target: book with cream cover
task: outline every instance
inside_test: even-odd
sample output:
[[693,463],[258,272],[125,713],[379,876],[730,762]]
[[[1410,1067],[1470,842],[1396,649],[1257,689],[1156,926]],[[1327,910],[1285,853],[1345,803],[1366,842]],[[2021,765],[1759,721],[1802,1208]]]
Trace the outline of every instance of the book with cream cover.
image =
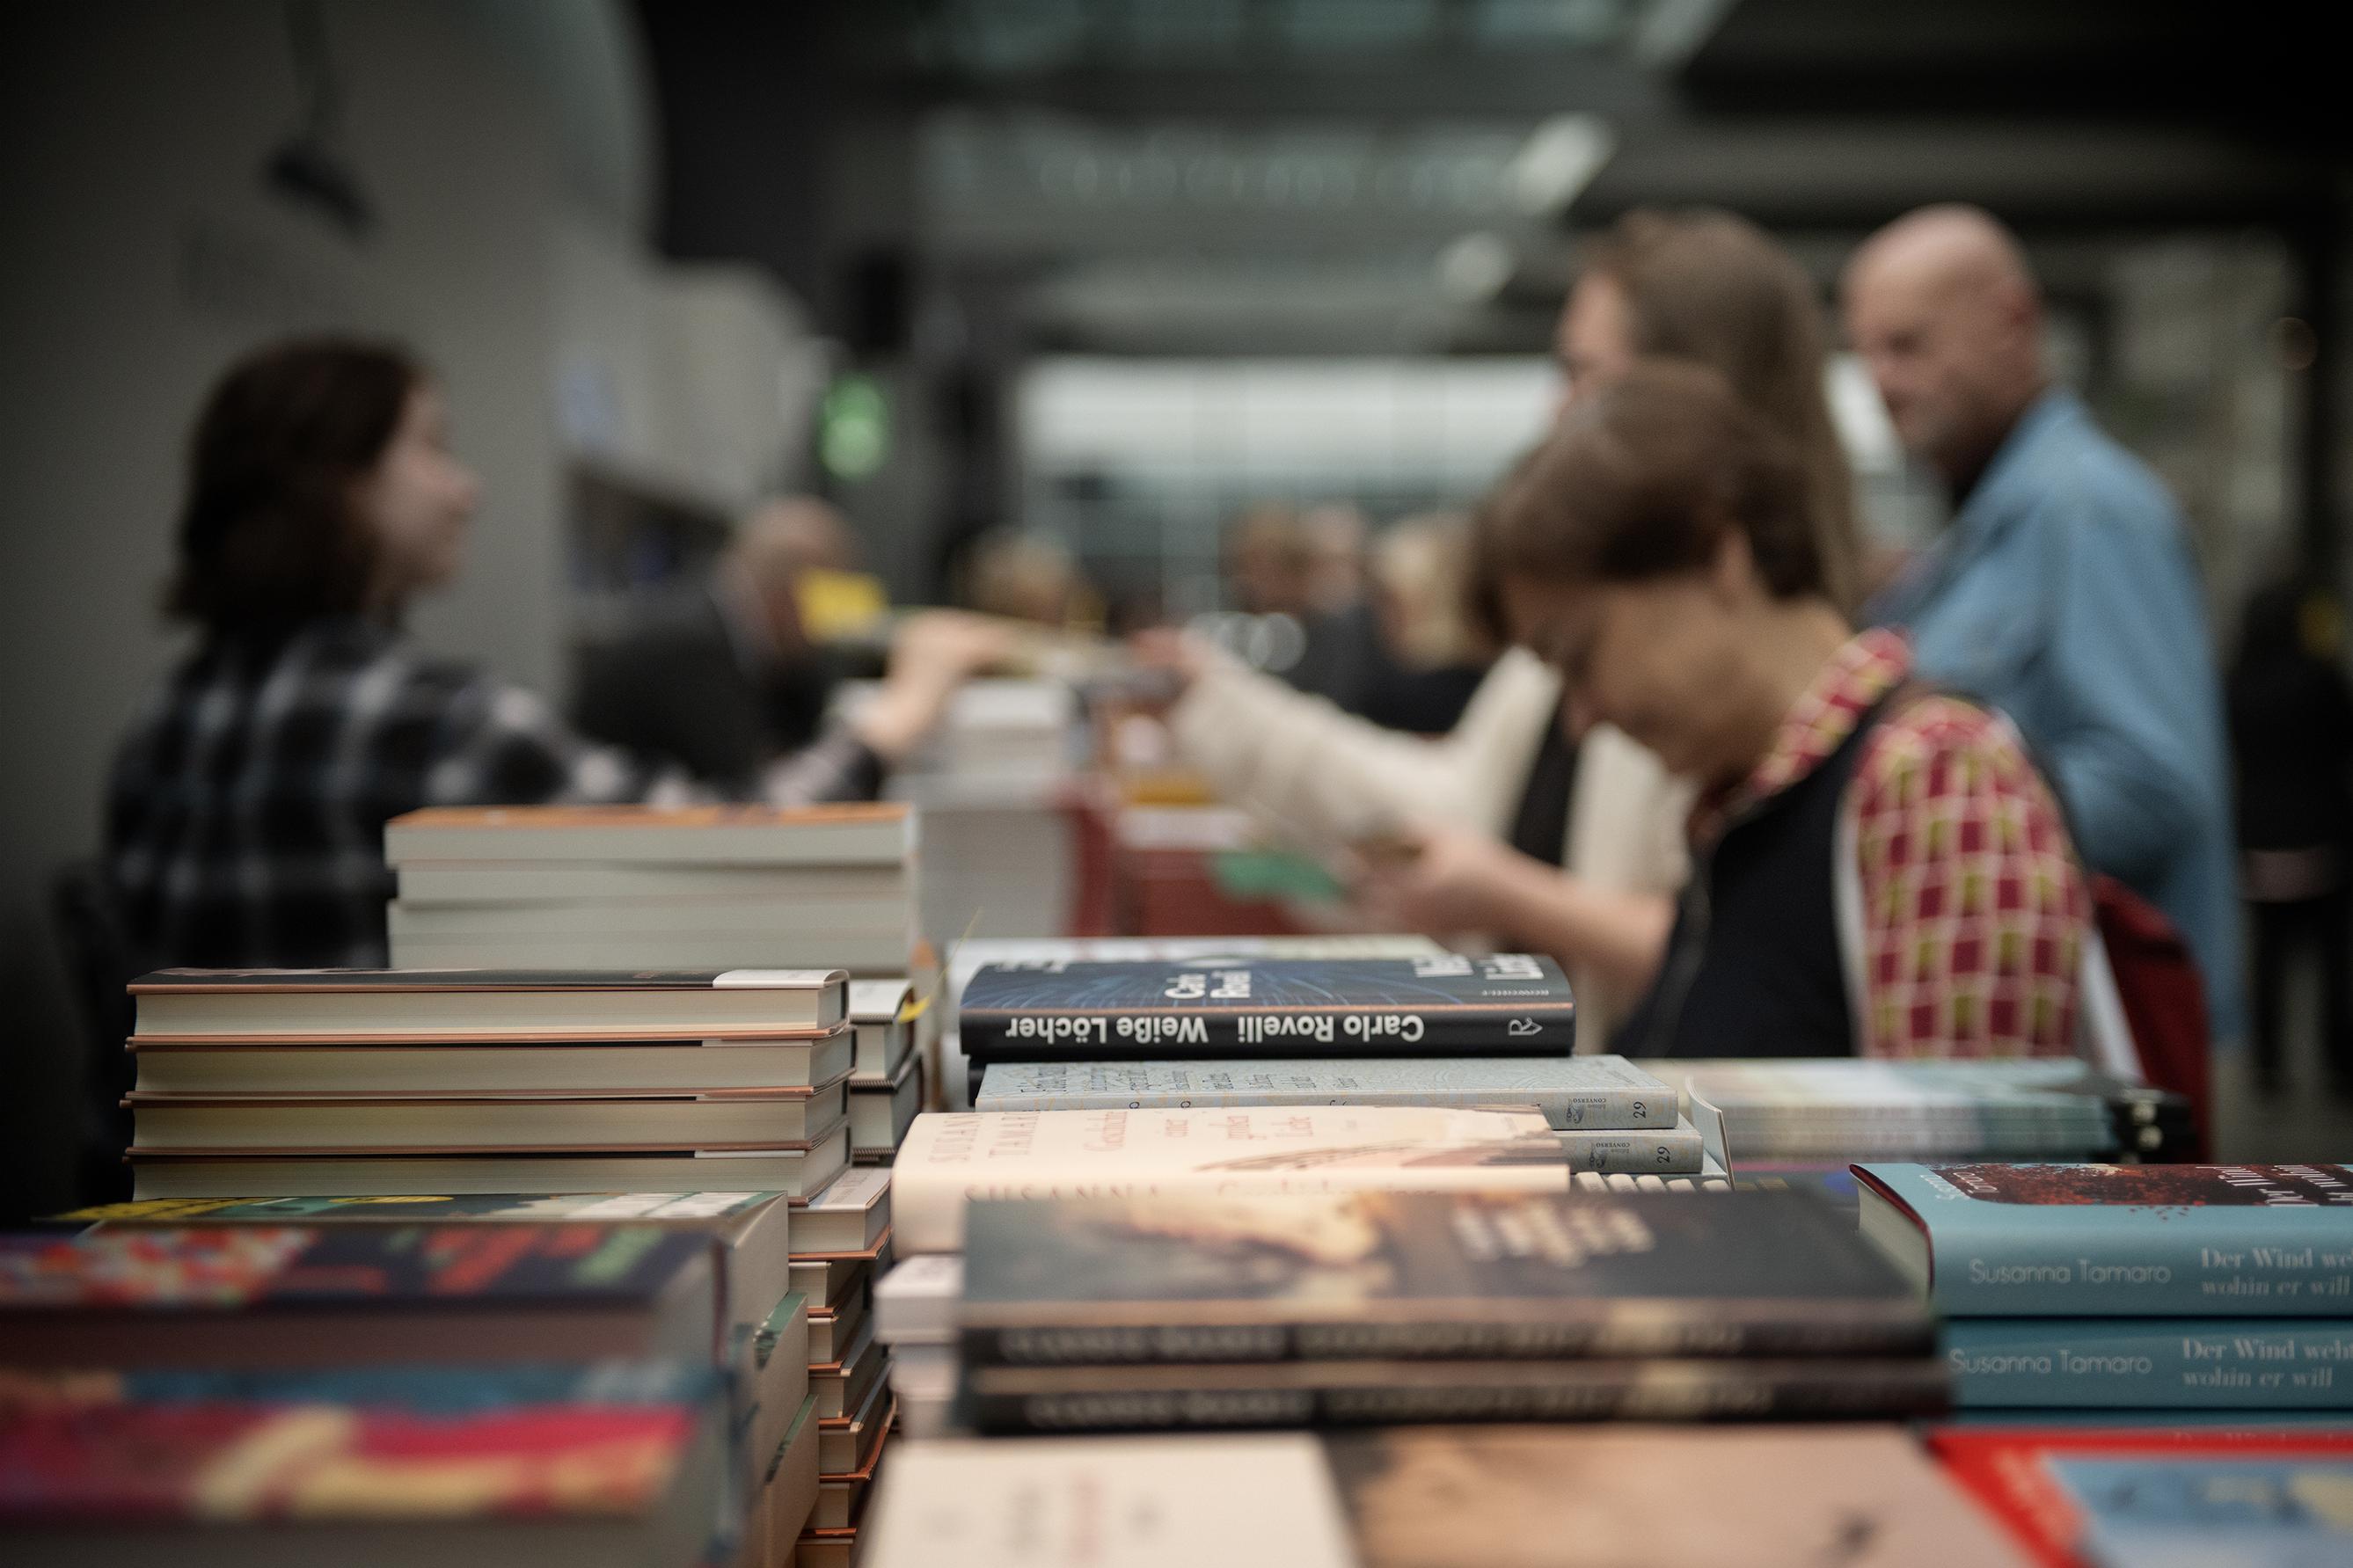
[[135,1147],[144,1151],[177,1149],[278,1151],[311,1148],[453,1151],[524,1148],[617,1151],[632,1148],[769,1148],[804,1139],[842,1121],[849,1110],[846,1075],[824,1086],[554,1094],[506,1090],[456,1091],[435,1095],[200,1094],[135,1091],[123,1102],[133,1111]]
[[1541,1110],[1554,1126],[1565,1129],[1674,1129],[1678,1119],[1677,1096],[1670,1087],[1620,1056],[1589,1056],[1289,1058],[1181,1061],[996,1062],[987,1068],[974,1109],[980,1111],[1186,1108],[1247,1105],[1390,1104],[1473,1108],[1528,1105]]
[[717,1036],[675,1039],[548,1037],[452,1033],[430,1038],[206,1038],[179,1043],[136,1037],[132,1042],[139,1092],[205,1094],[425,1094],[501,1090],[554,1094],[597,1091],[806,1088],[840,1079],[852,1066],[854,1037],[845,1026],[826,1034]]
[[1928,1355],[1935,1344],[1931,1320],[1904,1279],[1825,1207],[1799,1194],[1730,1194],[1703,1204],[1672,1195],[1374,1193],[1266,1197],[1201,1195],[975,1202],[968,1210],[961,1304],[962,1348],[967,1365],[1403,1357]]
[[1503,955],[1476,959],[1442,955],[1417,959],[1228,960],[1115,963],[1054,960],[985,966],[965,984],[958,1005],[959,1038],[970,1062],[1220,1059],[1250,1057],[1425,1057],[1434,1055],[1569,1055],[1575,1037],[1573,997],[1556,963],[1541,956]]
[[1557,1133],[1535,1112],[1353,1106],[994,1113],[927,1113],[917,1118],[892,1171],[894,1240],[901,1254],[962,1251],[965,1208],[975,1198],[1017,1196],[1315,1193],[1361,1190],[1567,1192],[1572,1176]]
[[641,805],[555,805],[427,808],[395,817],[385,826],[385,860],[398,868],[421,861],[514,860],[614,861],[683,864],[720,862],[782,866],[851,866],[901,861],[915,852],[917,816],[904,805],[852,803],[794,808],[744,805],[663,807]]

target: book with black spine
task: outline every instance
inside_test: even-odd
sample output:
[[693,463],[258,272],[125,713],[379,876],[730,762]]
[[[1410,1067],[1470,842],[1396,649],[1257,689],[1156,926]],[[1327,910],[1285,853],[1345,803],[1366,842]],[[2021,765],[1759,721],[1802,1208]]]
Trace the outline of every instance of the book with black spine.
[[1474,959],[1443,954],[1430,958],[1098,963],[1062,961],[985,966],[967,982],[959,1003],[960,1041],[967,1059],[977,1066],[1016,1061],[1175,1060],[1257,1057],[1568,1056],[1575,1040],[1575,1006],[1567,982],[1548,957],[1510,954]]
[[1934,1349],[1934,1322],[1905,1279],[1824,1206],[1799,1194],[1726,1194],[1704,1204],[1669,1194],[1361,1192],[1244,1198],[1217,1194],[974,1202],[968,1208],[960,1313],[962,1352],[968,1365],[1450,1358],[1928,1356]]

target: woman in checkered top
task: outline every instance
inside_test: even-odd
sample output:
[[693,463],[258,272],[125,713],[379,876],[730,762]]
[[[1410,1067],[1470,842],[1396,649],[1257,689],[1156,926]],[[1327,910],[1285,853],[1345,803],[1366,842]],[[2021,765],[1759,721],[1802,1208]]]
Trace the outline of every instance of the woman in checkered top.
[[[135,959],[143,963],[228,966],[376,966],[386,962],[385,901],[393,890],[381,831],[388,817],[427,805],[684,800],[705,793],[691,778],[577,737],[538,696],[418,648],[400,629],[409,600],[454,579],[479,484],[448,447],[443,398],[425,371],[399,347],[354,340],[302,340],[264,349],[233,367],[213,391],[195,431],[167,610],[198,627],[197,647],[164,681],[121,747],[111,779],[105,822],[107,862]],[[871,797],[888,766],[918,742],[965,676],[1003,652],[997,629],[965,616],[916,616],[893,647],[891,676],[878,701],[767,771],[761,794],[783,805]]]

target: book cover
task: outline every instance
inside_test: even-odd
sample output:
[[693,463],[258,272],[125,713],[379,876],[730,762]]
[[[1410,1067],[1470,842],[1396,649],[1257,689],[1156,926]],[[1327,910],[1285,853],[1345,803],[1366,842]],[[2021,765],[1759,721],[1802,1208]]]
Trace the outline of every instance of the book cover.
[[1330,1467],[1342,1493],[1362,1568],[1646,1568],[1654,1564],[1715,1564],[1755,1568],[2018,1568],[2025,1563],[1901,1429],[1889,1426],[1579,1429],[1464,1426],[1336,1434],[1324,1439]]
[[1703,1204],[1671,1195],[1360,1193],[1285,1197],[1164,1196],[974,1203],[968,1212],[960,1318],[966,1364],[1430,1357],[1928,1355],[1935,1344],[1931,1322],[1906,1282],[1821,1206],[1797,1194],[1730,1194]]
[[1875,1164],[1860,1165],[1862,1228],[1950,1316],[2353,1316],[2353,1171],[2343,1165]]
[[1941,1331],[1942,1353],[1954,1378],[1957,1407],[2060,1405],[2078,1408],[2220,1407],[2259,1409],[2353,1409],[2353,1321],[2323,1320],[2255,1321],[2230,1319],[1954,1319]]
[[901,1253],[961,1251],[965,1205],[974,1198],[1074,1195],[1139,1196],[1186,1192],[1232,1194],[1375,1190],[1566,1192],[1572,1177],[1556,1132],[1535,1111],[1491,1111],[1398,1107],[1303,1107],[999,1113],[927,1113],[915,1119],[892,1170],[895,1241]]
[[1061,961],[984,966],[965,984],[958,1006],[960,1039],[968,1059],[978,1064],[1011,1061],[1170,1060],[1256,1056],[1416,1057],[1472,1051],[1488,1055],[1568,1055],[1574,1045],[1574,1005],[1567,984],[1552,960],[1519,954],[1474,959],[1446,954],[1417,959],[1195,961],[1108,963]]
[[1905,1418],[1937,1413],[1947,1406],[1945,1375],[1933,1357],[1892,1360],[1833,1357],[1797,1360],[1734,1357],[1712,1360],[1432,1361],[1272,1362],[1226,1364],[966,1367],[963,1396],[976,1431],[997,1434],[1531,1421],[1860,1420]]
[[2353,1460],[2343,1458],[2122,1458],[2052,1455],[2043,1460],[2055,1483],[2081,1512],[2080,1554],[2094,1568],[2312,1568],[2353,1561]]
[[1356,1562],[1333,1483],[1314,1439],[1303,1434],[1183,1440],[1145,1438],[1045,1440],[1016,1446],[953,1439],[909,1445],[894,1454],[865,1521],[871,1534],[863,1568],[1195,1568],[1201,1563],[1281,1564],[1285,1568],[1351,1568]]
[[1524,1105],[1537,1109],[1556,1127],[1565,1129],[1672,1129],[1679,1119],[1674,1090],[1620,1056],[1584,1057],[1291,1058],[1183,1061],[996,1062],[987,1066],[973,1109],[982,1112],[1314,1104],[1394,1104],[1475,1108]]
[[427,808],[395,817],[385,826],[385,859],[396,868],[416,861],[488,859],[617,860],[664,863],[736,862],[763,865],[846,865],[904,859],[917,848],[917,815],[902,804],[848,803],[796,809],[742,804],[698,806],[572,805]]

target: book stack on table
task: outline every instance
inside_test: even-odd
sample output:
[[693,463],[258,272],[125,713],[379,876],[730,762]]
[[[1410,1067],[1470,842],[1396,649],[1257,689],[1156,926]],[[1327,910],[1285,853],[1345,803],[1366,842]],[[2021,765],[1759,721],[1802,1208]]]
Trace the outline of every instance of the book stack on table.
[[797,1214],[791,1269],[794,1286],[820,1306],[813,1311],[808,1348],[811,1384],[818,1408],[818,1471],[814,1510],[786,1542],[810,1568],[839,1568],[856,1556],[866,1502],[894,1426],[892,1355],[881,1334],[873,1287],[878,1275],[891,1267],[892,1243],[892,1171],[869,1165],[848,1172]]
[[903,977],[851,981],[848,1008],[854,1033],[856,1055],[849,1088],[852,1159],[860,1163],[890,1164],[914,1116],[925,1108],[926,1082],[924,1055],[916,1048],[918,1026],[923,1015],[911,981]]
[[0,1526],[11,1563],[775,1563],[764,1521],[776,1510],[814,1506],[818,1417],[797,1355],[807,1328],[801,1298],[784,1289],[790,1202],[781,1194],[733,1194],[595,1200],[120,1205],[86,1232],[0,1237]]
[[1900,1268],[1944,1317],[1943,1352],[1954,1375],[1956,1406],[1965,1412],[2125,1413],[2142,1422],[2211,1419],[2220,1411],[2239,1421],[2353,1413],[2353,1168],[2338,1165],[2143,1165],[1957,1163],[1860,1165],[1862,1232]]
[[902,805],[852,805],[787,810],[752,806],[440,808],[406,814],[386,824],[385,850],[399,884],[388,910],[393,963],[416,968],[488,964],[522,968],[826,966],[864,975],[903,975],[920,936],[915,813]]

